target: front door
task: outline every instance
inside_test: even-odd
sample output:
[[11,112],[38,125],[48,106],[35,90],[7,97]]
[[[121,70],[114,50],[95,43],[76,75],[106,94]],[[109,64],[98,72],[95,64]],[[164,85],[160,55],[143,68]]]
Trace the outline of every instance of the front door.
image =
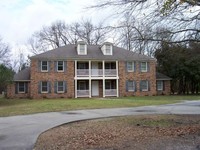
[[92,96],[99,96],[99,81],[92,81]]

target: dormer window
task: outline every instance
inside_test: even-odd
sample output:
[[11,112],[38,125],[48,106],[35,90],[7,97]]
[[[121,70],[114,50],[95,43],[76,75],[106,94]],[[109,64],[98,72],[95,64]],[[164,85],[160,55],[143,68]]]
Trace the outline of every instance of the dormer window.
[[112,55],[113,53],[113,47],[112,43],[110,43],[106,42],[106,44],[105,42],[101,48],[102,51],[104,55]]
[[87,55],[87,45],[83,42],[79,42],[77,47],[77,51],[78,55]]

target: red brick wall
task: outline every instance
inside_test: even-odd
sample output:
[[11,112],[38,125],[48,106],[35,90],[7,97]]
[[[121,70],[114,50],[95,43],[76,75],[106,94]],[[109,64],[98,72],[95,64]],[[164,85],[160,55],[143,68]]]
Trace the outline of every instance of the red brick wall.
[[[38,60],[31,60],[31,85],[30,90],[31,88],[31,92],[30,94],[31,98],[70,98],[74,97],[74,61],[67,61],[67,65],[65,66],[66,71],[64,72],[56,72],[54,66],[54,61],[51,61],[50,66],[50,72],[41,72],[38,68]],[[65,93],[55,93],[54,90],[54,82],[56,81],[66,81],[67,83],[67,92]],[[50,81],[51,83],[51,93],[39,93],[38,90],[38,83],[42,81]]]
[[15,84],[17,83],[12,83],[14,84],[9,84],[7,87],[7,92],[6,97],[9,98],[29,98],[30,96],[30,83],[28,83],[28,93],[16,93],[15,90]]
[[171,87],[169,79],[168,81],[164,81],[164,90],[162,91],[157,91],[157,95],[170,95],[171,91]]
[[[152,61],[149,61],[149,72],[140,72],[140,63],[136,61],[136,70],[133,72],[127,72],[126,69],[126,62],[124,61],[119,61],[119,96],[149,96],[156,95],[156,65],[154,60],[150,60]],[[128,80],[132,80],[136,81],[137,89],[137,91],[135,92],[127,92],[126,89],[126,81]],[[150,91],[140,91],[140,81],[142,80],[148,80],[150,83]]]

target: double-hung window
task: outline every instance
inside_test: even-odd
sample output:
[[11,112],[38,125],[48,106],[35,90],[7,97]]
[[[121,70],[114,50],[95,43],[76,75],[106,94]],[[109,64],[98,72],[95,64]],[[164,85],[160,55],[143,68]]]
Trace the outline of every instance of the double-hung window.
[[57,93],[64,93],[64,82],[62,81],[58,81],[57,84]]
[[41,71],[44,72],[48,72],[48,61],[41,61]]
[[134,86],[136,86],[134,81],[129,81],[127,82],[128,86],[127,84],[128,88],[127,86],[128,90],[129,91],[135,91],[136,87]]
[[47,81],[43,81],[42,83],[41,81],[41,93],[48,93],[48,82]]
[[130,72],[134,72],[134,62],[127,62],[127,71]]
[[141,72],[147,72],[147,62],[141,62]]
[[25,83],[23,82],[18,82],[18,93],[25,93]]
[[149,87],[148,89],[149,85],[149,84],[147,80],[142,80],[140,83],[140,87],[141,91],[148,91]]
[[57,61],[57,71],[59,72],[63,72],[64,70],[64,62],[62,61]]
[[80,44],[79,47],[79,53],[82,54],[86,54],[85,45],[86,44]]
[[111,55],[111,45],[105,45],[105,54],[107,55]]
[[163,89],[163,81],[157,81],[157,89],[158,91],[162,91]]

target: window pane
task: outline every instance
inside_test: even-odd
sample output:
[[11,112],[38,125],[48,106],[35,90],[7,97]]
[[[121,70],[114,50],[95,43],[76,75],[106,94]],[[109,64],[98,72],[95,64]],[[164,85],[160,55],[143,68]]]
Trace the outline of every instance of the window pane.
[[130,91],[134,91],[135,90],[135,86],[133,81],[129,81],[128,84],[128,90]]
[[47,71],[48,69],[48,65],[47,61],[42,61],[42,71]]
[[58,66],[57,70],[59,71],[63,71],[63,61],[58,61]]
[[57,89],[59,92],[63,92],[64,90],[64,82],[60,81],[58,82],[57,83]]
[[18,85],[18,91],[21,92],[25,92],[25,83],[23,82],[19,82]]
[[80,52],[81,54],[85,54],[85,45],[84,44],[80,44]]
[[141,70],[142,72],[146,72],[147,70],[147,62],[142,62],[141,65]]
[[163,90],[163,82],[161,81],[157,81],[157,90]]
[[106,45],[106,54],[111,54],[111,46],[110,45]]
[[127,67],[128,67],[128,71],[134,71],[133,66],[134,66],[134,62],[128,62]]
[[47,82],[42,82],[42,92],[48,92],[48,86]]
[[148,81],[142,81],[141,83],[141,87],[142,91],[148,91]]

